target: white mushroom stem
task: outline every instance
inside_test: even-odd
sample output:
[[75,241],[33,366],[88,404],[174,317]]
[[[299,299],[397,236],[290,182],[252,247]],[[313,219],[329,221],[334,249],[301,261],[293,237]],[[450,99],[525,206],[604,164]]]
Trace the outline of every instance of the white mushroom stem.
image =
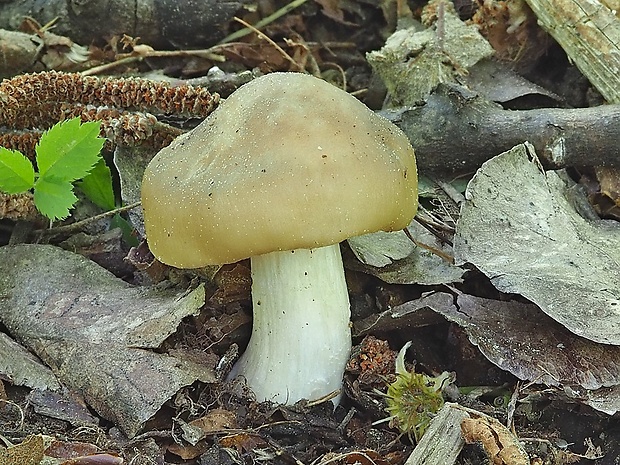
[[315,400],[341,388],[344,370],[351,351],[350,316],[350,306],[339,244],[309,250],[303,249],[280,252],[274,252],[251,258],[253,311],[253,330],[247,349],[233,368],[230,377],[243,376],[259,401],[267,400],[283,404],[292,404],[302,399]]

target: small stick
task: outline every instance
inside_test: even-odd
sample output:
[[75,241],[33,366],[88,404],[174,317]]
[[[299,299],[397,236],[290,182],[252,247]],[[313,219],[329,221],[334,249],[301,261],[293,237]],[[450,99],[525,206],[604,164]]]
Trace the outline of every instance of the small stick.
[[295,69],[299,71],[303,70],[303,68],[284,50],[270,38],[268,36],[245,21],[237,17],[232,18],[257,34],[259,38],[266,40],[268,42],[285,57],[288,61],[294,65]]
[[59,234],[72,232],[81,230],[85,226],[110,216],[130,210],[141,205],[141,202],[137,202],[111,210],[71,224],[54,228],[42,229],[36,230],[34,231],[42,236],[40,237],[51,237]]
[[245,36],[258,29],[269,24],[289,12],[305,3],[308,0],[294,0],[272,14],[259,21],[252,27],[246,26],[246,28],[235,32],[229,35],[219,42],[219,45],[233,41]]

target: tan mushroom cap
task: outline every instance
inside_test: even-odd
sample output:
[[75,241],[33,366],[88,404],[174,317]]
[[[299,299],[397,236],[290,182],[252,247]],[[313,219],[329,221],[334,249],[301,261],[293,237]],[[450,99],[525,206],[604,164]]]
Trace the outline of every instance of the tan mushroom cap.
[[159,152],[145,170],[142,188],[142,201],[147,238],[151,250],[160,261],[181,268],[195,268],[210,264],[231,263],[245,258],[279,250],[308,249],[334,244],[351,237],[381,230],[390,231],[405,228],[417,211],[417,174],[413,149],[403,132],[387,120],[377,115],[349,94],[322,80],[301,73],[272,73],[256,79],[238,89],[201,124]]

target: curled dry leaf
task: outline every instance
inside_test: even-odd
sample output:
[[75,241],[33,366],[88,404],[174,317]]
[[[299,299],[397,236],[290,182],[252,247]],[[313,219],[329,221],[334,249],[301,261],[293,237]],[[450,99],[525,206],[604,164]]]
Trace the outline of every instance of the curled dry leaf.
[[255,434],[252,434],[248,432],[242,432],[240,433],[234,434],[224,437],[220,440],[220,444],[224,447],[234,449],[238,451],[251,451],[259,448],[263,448],[267,446],[267,442],[261,437]]
[[45,448],[45,456],[61,459],[68,459],[96,454],[99,449],[95,444],[85,442],[67,441],[55,439]]
[[466,443],[470,444],[480,442],[493,465],[529,465],[530,461],[526,453],[516,437],[504,426],[500,422],[493,418],[485,416],[483,417],[465,418],[461,423],[461,430]]
[[390,461],[387,460],[375,451],[373,450],[361,450],[359,451],[355,451],[344,454],[339,462],[336,462],[344,465],[390,465]]

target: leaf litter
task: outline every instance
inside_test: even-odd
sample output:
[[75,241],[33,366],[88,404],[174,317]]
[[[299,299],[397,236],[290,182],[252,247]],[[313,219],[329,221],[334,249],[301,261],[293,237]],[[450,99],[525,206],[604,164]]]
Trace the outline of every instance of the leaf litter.
[[495,287],[502,292],[521,295],[539,306],[541,310],[575,334],[599,343],[620,345],[620,226],[614,221],[584,219],[571,203],[570,198],[578,195],[574,184],[563,176],[561,172],[544,172],[538,163],[532,145],[523,144],[486,162],[470,182],[466,194],[467,201],[462,208],[454,243],[456,264],[470,263],[488,276]]
[[183,318],[197,314],[204,303],[204,290],[201,286],[185,296],[177,290],[131,286],[86,258],[49,245],[23,245],[0,247],[0,260],[5,271],[0,278],[0,322],[10,330],[11,334],[49,366],[63,385],[78,393],[104,418],[115,422],[128,437],[134,437],[144,426],[178,390],[197,381],[214,382],[216,377],[207,364],[193,362],[187,356],[183,359],[157,352],[158,348],[176,329]]

